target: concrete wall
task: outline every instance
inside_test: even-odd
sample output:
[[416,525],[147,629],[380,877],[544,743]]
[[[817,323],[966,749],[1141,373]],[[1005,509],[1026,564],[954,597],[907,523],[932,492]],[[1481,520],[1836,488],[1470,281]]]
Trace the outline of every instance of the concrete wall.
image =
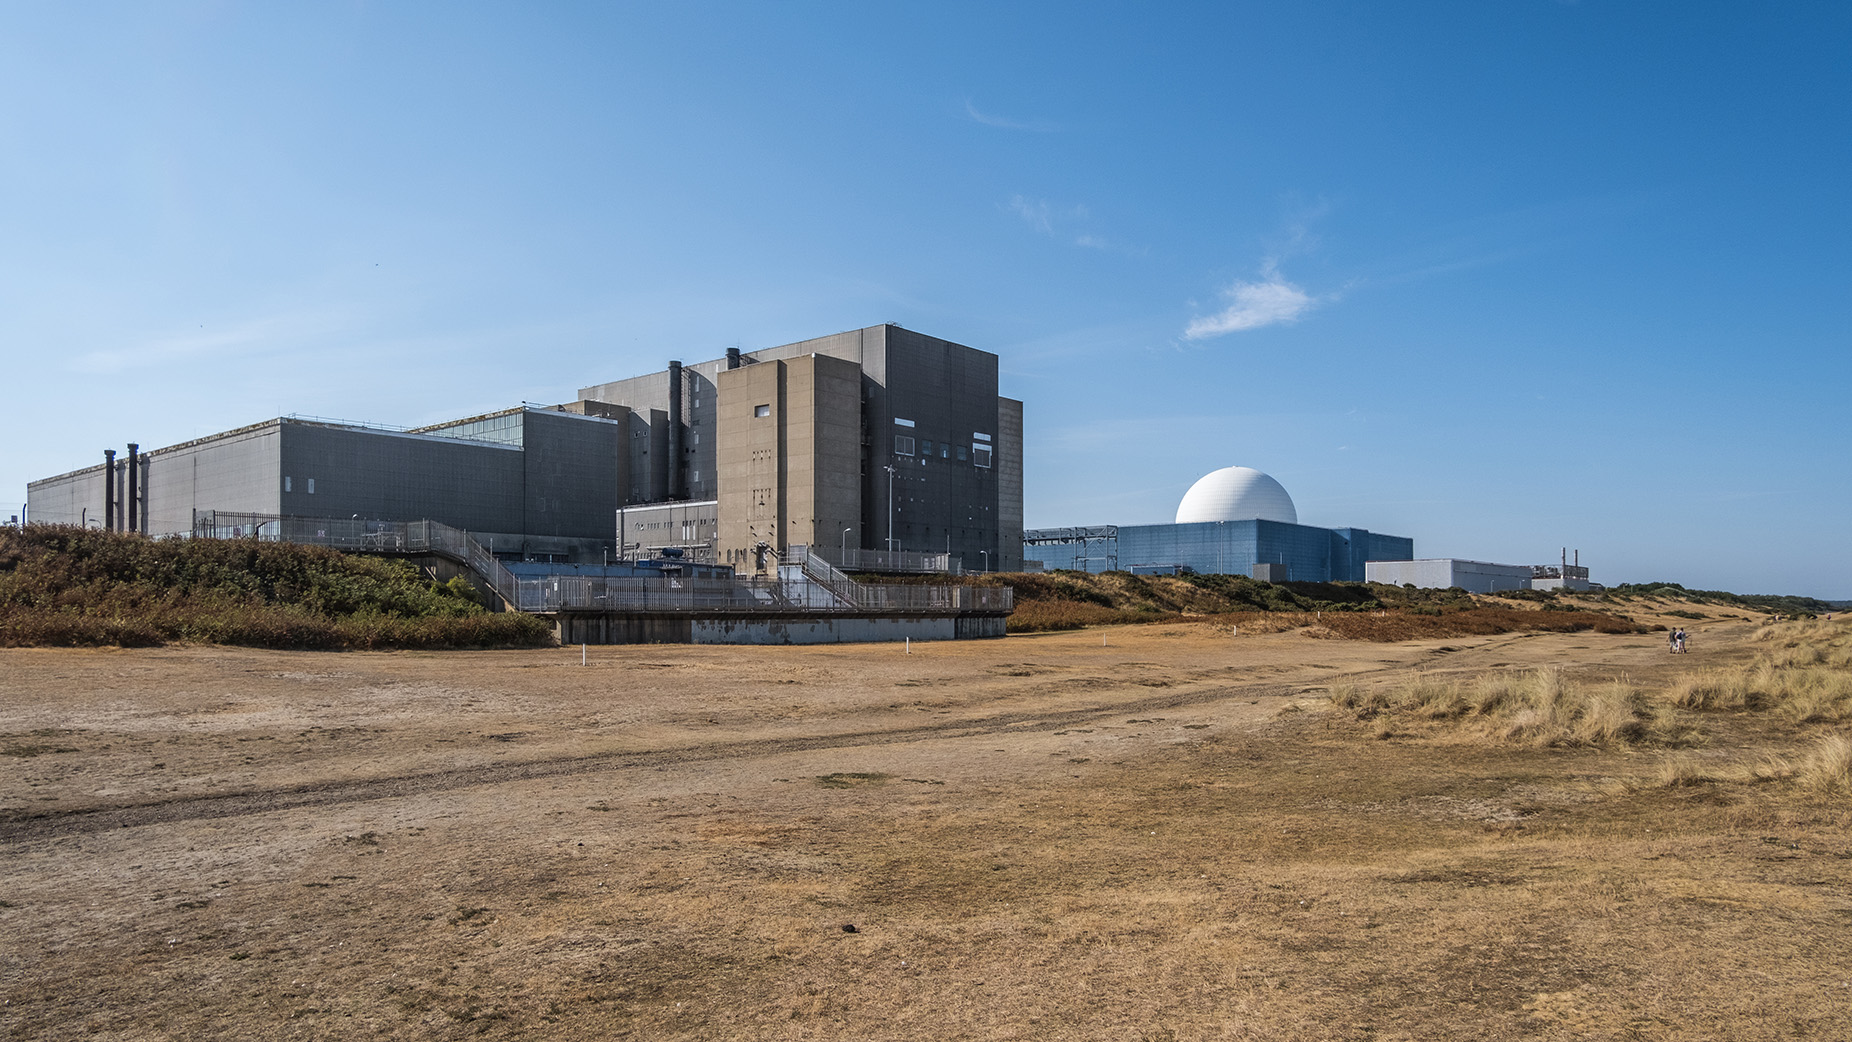
[[863,511],[874,548],[884,548],[887,531],[887,465],[894,465],[893,530],[897,550],[954,554],[966,568],[981,568],[987,550],[993,560],[1001,555],[1002,454],[996,356],[898,327],[888,327],[885,341],[885,386],[868,405],[871,494]]
[[1593,584],[1589,579],[1573,577],[1547,577],[1531,579],[1530,588],[1538,590],[1566,590],[1574,592],[1585,592],[1593,589]]
[[619,481],[630,468],[621,458],[628,430],[627,422],[542,410],[528,410],[525,415],[524,460],[524,521],[521,530],[531,536],[552,536],[613,541],[615,510],[619,504]]
[[[999,396],[996,451],[993,461],[998,481],[997,530],[998,545],[990,558],[990,567],[1000,571],[1021,571],[1022,564],[1024,456],[1023,451],[1023,402]],[[980,563],[966,560],[967,567]]]
[[1419,588],[1444,589],[1456,587],[1473,593],[1485,593],[1530,588],[1530,566],[1506,565],[1455,559],[1423,559],[1369,562],[1366,566],[1367,581],[1396,585],[1413,585]]
[[828,615],[804,618],[751,616],[648,616],[633,614],[560,614],[554,628],[561,645],[591,644],[676,643],[754,645],[777,645],[921,641],[1003,637],[1005,618],[998,616],[941,617]]
[[[217,509],[276,514],[281,493],[278,455],[283,422],[274,420],[170,447],[146,451],[139,489],[146,514],[141,529],[155,536],[192,531],[194,509]],[[28,514],[32,522],[74,524],[102,518],[105,497],[103,465],[97,465],[28,484]],[[126,446],[118,454],[118,498],[126,497]],[[118,528],[126,527],[126,513],[120,510]]]
[[[507,537],[525,532],[523,450],[515,445],[469,441],[426,434],[404,434],[361,428],[283,421],[279,480],[287,477],[290,490],[281,494],[280,513],[297,516],[391,520],[434,520],[475,532],[501,535],[499,549],[507,549]],[[202,501],[201,508],[240,509]]]
[[[737,373],[813,357],[838,360],[860,367],[856,440],[859,512],[831,532],[823,510],[809,524],[816,545],[840,545],[844,526],[854,546],[885,549],[889,532],[889,465],[894,466],[892,518],[896,549],[957,555],[967,568],[997,567],[1020,556],[1022,466],[1021,403],[997,398],[997,356],[895,326],[881,325],[744,353],[741,368],[728,373],[723,359],[685,364],[689,496],[720,499],[724,516],[756,530],[749,538],[722,533],[734,550],[762,539],[774,546],[797,542],[792,515],[777,519],[780,538],[769,536],[770,516],[734,517],[728,474],[741,474],[738,453],[727,450],[730,424],[721,387]],[[580,397],[646,411],[666,408],[668,379],[665,371],[581,388]],[[895,435],[913,438],[911,454],[896,453]],[[661,495],[660,482],[651,479],[643,495]],[[769,471],[750,489],[771,489]],[[978,466],[978,448],[989,454],[990,466]],[[930,461],[921,451],[928,440],[935,448]],[[894,424],[896,418],[912,421],[912,428]],[[757,404],[771,403],[762,393]]]
[[860,529],[861,447],[860,369],[853,363],[822,355],[764,362],[720,373],[717,392],[720,492],[718,500],[720,561],[749,572],[772,566],[755,551],[761,541],[780,554],[790,545],[839,545],[844,529]]
[[718,460],[719,561],[746,573],[769,569],[773,564],[771,557],[753,551],[761,543],[776,551],[785,520],[787,405],[785,399],[786,367],[777,361],[721,372],[716,398],[718,404],[717,437],[722,448]]
[[694,620],[692,627],[692,642],[706,644],[739,644],[762,645],[835,643],[898,642],[903,640],[936,641],[957,639],[957,628],[953,618],[823,616],[803,619],[758,619],[711,618]]

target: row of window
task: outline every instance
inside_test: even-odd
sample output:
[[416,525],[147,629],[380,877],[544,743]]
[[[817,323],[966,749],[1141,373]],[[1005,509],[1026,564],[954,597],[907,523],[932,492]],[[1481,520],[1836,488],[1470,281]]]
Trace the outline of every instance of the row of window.
[[962,462],[968,460],[981,469],[992,467],[993,454],[991,445],[974,443],[970,446],[968,456],[966,446],[934,441],[927,439],[918,439],[904,435],[896,435],[894,439],[894,454],[904,456],[917,456],[927,458],[955,459]]
[[[293,492],[293,480],[291,476],[283,476],[283,492],[288,493]],[[306,494],[315,494],[315,479],[311,477],[306,479]]]

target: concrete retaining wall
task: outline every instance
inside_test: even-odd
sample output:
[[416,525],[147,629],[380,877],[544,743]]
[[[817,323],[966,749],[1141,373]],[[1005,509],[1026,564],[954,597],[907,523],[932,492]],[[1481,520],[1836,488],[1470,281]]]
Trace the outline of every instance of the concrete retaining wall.
[[908,639],[931,641],[1001,637],[1005,631],[1005,616],[860,616],[844,615],[788,616],[591,613],[574,613],[556,615],[555,632],[562,645],[591,644],[674,643],[765,645],[880,642],[896,642]]

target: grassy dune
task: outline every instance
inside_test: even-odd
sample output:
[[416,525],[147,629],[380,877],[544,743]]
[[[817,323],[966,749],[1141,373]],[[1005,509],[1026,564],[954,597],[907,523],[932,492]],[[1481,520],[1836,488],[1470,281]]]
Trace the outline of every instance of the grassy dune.
[[1422,677],[1381,686],[1339,685],[1331,690],[1332,705],[1360,720],[1373,721],[1377,738],[1434,736],[1536,747],[1591,746],[1658,746],[1668,753],[1652,783],[1665,786],[1792,781],[1817,792],[1852,793],[1852,741],[1836,727],[1815,731],[1813,743],[1796,756],[1766,754],[1719,759],[1690,754],[1707,743],[1702,724],[1710,717],[1761,718],[1774,728],[1786,730],[1852,722],[1852,625],[1815,620],[1764,624],[1753,637],[1763,648],[1750,660],[1680,674],[1661,688],[1620,679],[1592,681],[1573,678],[1556,669],[1484,673],[1462,678]]
[[1590,610],[1567,601],[1532,604],[1482,600],[1458,590],[1416,590],[1379,584],[1345,583],[1270,583],[1228,575],[1138,576],[1120,572],[1097,574],[1064,571],[1044,574],[1007,574],[981,577],[984,585],[1008,585],[1015,591],[1016,609],[1009,620],[1009,632],[1020,633],[1075,629],[1093,625],[1173,621],[1192,616],[1214,616],[1216,623],[1258,633],[1300,630],[1312,637],[1382,642],[1524,631],[1634,633],[1647,629],[1615,611]]
[[175,641],[281,648],[361,649],[365,648],[538,646],[551,641],[549,627],[528,615],[491,613],[477,603],[464,582],[435,583],[404,562],[345,555],[323,548],[254,540],[153,540],[133,535],[64,526],[31,526],[24,529],[0,529],[0,646],[151,646]]

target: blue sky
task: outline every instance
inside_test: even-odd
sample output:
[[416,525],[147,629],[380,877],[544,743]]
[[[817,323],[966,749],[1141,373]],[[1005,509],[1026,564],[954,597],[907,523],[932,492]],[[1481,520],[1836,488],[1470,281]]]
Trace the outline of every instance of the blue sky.
[[131,439],[155,447],[290,412],[407,425],[572,396],[580,385],[889,320],[999,354],[1004,393],[1027,402],[1026,514],[1029,525],[1166,522],[1195,477],[1236,463],[1268,471],[1294,495],[1302,521],[1412,535],[1418,554],[1531,564],[1577,547],[1597,579],[1852,598],[1852,492],[1843,431],[1852,384],[1852,4],[1462,2],[1423,4],[834,4],[0,4],[0,348],[7,366],[0,481],[22,503],[26,481],[87,465]]

